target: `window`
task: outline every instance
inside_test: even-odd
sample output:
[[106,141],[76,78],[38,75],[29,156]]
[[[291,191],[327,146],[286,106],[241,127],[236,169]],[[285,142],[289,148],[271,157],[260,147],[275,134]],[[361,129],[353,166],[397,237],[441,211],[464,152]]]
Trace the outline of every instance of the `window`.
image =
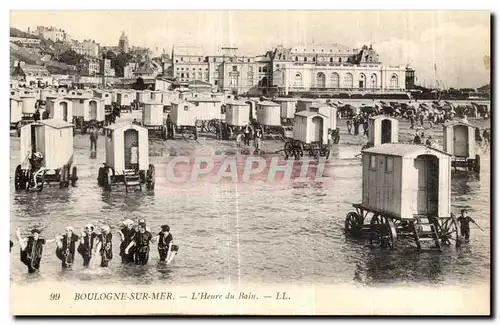
[[321,88],[325,88],[326,84],[326,78],[324,73],[321,72],[317,74],[316,79],[316,87]]
[[369,158],[370,160],[369,165],[369,169],[376,169],[376,156],[374,155],[370,155]]
[[342,62],[342,58],[339,58],[338,61],[340,64]]
[[198,62],[201,62],[201,58],[198,58]]
[[314,62],[316,62],[316,58],[314,56],[312,60]]
[[184,73],[181,73],[181,78],[184,78]]
[[372,74],[371,77],[371,88],[377,88],[377,76],[376,74]]
[[261,72],[262,72],[262,67],[259,67],[258,71]]
[[80,101],[80,104],[83,104],[84,102],[84,100],[82,98]]
[[263,72],[266,73],[267,73],[267,67],[263,67]]
[[393,170],[393,157],[391,156],[386,156],[386,160],[385,169],[386,172],[392,172]]
[[214,83],[214,85],[218,85],[218,80],[215,80]]
[[184,69],[185,68],[181,68],[182,72]]
[[189,78],[189,73],[186,73],[186,78]]
[[353,86],[353,75],[350,73],[346,73],[344,77],[344,88],[352,88]]
[[247,62],[250,63],[250,59],[248,59]]
[[283,60],[286,60],[286,56],[283,56]]
[[332,73],[330,81],[331,81],[331,88],[340,88],[339,85],[339,74],[334,72],[335,73]]
[[330,62],[333,63],[333,58],[330,58]]
[[307,57],[304,57],[304,62],[307,62]]
[[398,88],[398,76],[395,74],[393,74],[391,78],[390,84],[391,86],[391,88]]
[[278,63],[276,66],[276,68],[279,68],[280,67]]
[[232,71],[235,72],[237,72],[237,66],[235,65],[232,66]]
[[298,72],[295,76],[294,81],[294,86],[302,86],[302,75],[299,73]]
[[295,57],[295,61],[298,61],[298,57]]
[[213,58],[213,62],[216,62],[216,58]]
[[184,106],[184,111],[188,111],[189,109],[187,105]]
[[183,57],[181,57],[180,60],[183,61]]

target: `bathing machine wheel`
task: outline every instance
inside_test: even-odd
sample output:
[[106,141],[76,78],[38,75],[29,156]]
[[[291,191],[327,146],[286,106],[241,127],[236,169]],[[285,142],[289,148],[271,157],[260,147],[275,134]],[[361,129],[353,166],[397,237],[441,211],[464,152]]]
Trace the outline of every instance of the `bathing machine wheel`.
[[370,224],[370,245],[373,247],[389,248],[393,248],[395,243],[397,239],[397,233],[392,218],[387,217],[377,213],[374,213],[371,219]]
[[147,169],[146,182],[146,186],[148,190],[154,190],[155,182],[155,169],[153,164],[150,164],[148,170]]

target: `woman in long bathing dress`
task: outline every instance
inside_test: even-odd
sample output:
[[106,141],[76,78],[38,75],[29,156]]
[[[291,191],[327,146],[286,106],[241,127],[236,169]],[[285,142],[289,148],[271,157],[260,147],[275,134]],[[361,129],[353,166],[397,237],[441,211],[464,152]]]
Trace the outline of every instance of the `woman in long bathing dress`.
[[100,267],[109,267],[109,262],[113,259],[112,244],[112,234],[109,226],[106,225],[101,228],[101,234],[97,235],[97,239],[96,250],[100,253],[101,259]]
[[43,246],[48,242],[52,242],[56,240],[46,240],[40,237],[41,230],[35,228],[31,230],[31,235],[23,239],[21,235],[19,229],[17,229],[16,233],[18,241],[20,248],[20,259],[22,263],[26,265],[28,269],[28,273],[34,273],[39,270],[43,253]]
[[76,244],[79,240],[79,238],[74,232],[74,228],[68,225],[65,232],[62,236],[56,236],[56,241],[57,245],[56,252],[56,256],[61,260],[63,269],[71,268],[73,264],[75,255],[76,248]]
[[129,249],[127,253],[125,251],[126,249],[133,240],[135,236],[136,232],[133,221],[129,219],[122,222],[123,226],[120,230],[119,233],[121,241],[120,248],[120,255],[122,259],[122,263],[134,263],[135,250],[133,247]]
[[95,227],[91,224],[87,224],[84,229],[80,238],[80,243],[78,247],[78,253],[82,256],[83,262],[83,267],[89,267],[90,263],[94,250],[93,250],[97,235],[94,231]]
[[133,246],[136,250],[135,255],[135,264],[140,265],[146,265],[149,259],[150,243],[153,238],[152,234],[146,230],[146,224],[141,222],[138,226],[138,231],[135,235],[133,241],[129,244],[125,250],[125,252],[127,255],[129,251]]

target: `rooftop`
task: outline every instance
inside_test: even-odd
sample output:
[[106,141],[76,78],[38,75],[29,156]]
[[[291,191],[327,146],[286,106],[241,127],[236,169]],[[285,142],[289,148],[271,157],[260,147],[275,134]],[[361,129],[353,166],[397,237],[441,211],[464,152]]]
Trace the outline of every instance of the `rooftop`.
[[415,144],[401,143],[388,143],[369,148],[362,151],[364,153],[377,154],[394,156],[411,158],[415,158],[420,155],[424,155],[429,154],[439,156],[452,156],[445,152],[428,146]]

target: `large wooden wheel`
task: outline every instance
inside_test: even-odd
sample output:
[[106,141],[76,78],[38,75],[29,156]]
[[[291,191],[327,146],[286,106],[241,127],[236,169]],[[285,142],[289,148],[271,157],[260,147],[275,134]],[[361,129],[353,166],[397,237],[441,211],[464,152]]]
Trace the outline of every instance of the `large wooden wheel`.
[[292,142],[285,142],[284,149],[285,156],[285,160],[286,160],[290,157],[294,157],[295,156],[294,147]]
[[346,217],[344,231],[354,237],[361,237],[362,233],[363,219],[360,215],[355,212],[349,212]]
[[59,175],[59,186],[61,189],[65,187],[66,187],[67,176],[67,172],[66,171],[67,167],[65,166],[61,168]]
[[473,170],[477,173],[481,172],[480,171],[480,155],[478,154],[476,154],[474,162]]
[[150,164],[148,169],[147,171],[146,182],[146,186],[148,190],[154,190],[155,184],[155,169],[153,164]]
[[70,176],[71,182],[71,186],[74,187],[76,186],[76,183],[78,179],[77,172],[77,168],[75,165],[72,169],[71,178]]
[[21,165],[19,165],[16,167],[14,180],[15,190],[18,191],[25,189],[26,189],[26,179],[24,171],[22,169]]
[[439,233],[439,237],[442,244],[450,246],[452,245],[459,246],[460,242],[458,231],[458,224],[456,218],[453,216],[447,218],[442,221],[440,226]]
[[397,239],[397,234],[392,219],[386,217],[382,215],[375,213],[372,217],[370,224],[370,243],[372,247],[393,248]]

